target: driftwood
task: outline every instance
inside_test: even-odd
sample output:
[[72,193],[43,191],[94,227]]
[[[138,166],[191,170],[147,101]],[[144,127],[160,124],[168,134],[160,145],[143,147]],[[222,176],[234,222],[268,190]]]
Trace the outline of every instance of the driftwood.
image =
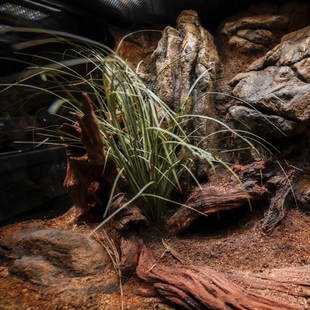
[[216,188],[211,186],[206,186],[199,190],[195,190],[192,194],[190,198],[186,203],[187,207],[182,207],[171,217],[167,223],[166,228],[170,233],[180,233],[186,230],[194,221],[203,216],[203,214],[208,215],[217,213],[219,211],[223,211],[238,208],[251,201],[251,203],[262,200],[266,195],[267,192],[265,188],[257,186],[254,182],[245,184],[245,189],[240,184],[226,191],[220,188]]
[[299,267],[279,269],[269,270],[268,273],[252,274],[254,275],[249,274],[245,275],[240,274],[234,275],[227,275],[231,280],[239,282],[241,285],[245,285],[256,289],[267,290],[265,289],[281,292],[293,296],[308,298],[310,298],[310,266],[302,266],[304,267]]
[[[106,158],[104,147],[104,139],[100,131],[100,126],[93,110],[92,103],[87,94],[82,93],[82,106],[83,116],[78,116],[78,126],[65,124],[59,129],[65,134],[81,138],[86,154],[79,153],[74,149],[67,146],[67,159],[68,165],[66,178],[64,182],[64,186],[71,197],[76,208],[76,223],[87,221],[99,221],[104,213],[110,192],[117,175],[117,169],[112,160]],[[180,208],[167,224],[167,230],[171,233],[179,233],[184,231],[196,220],[202,216],[240,207],[247,203],[253,203],[271,198],[271,206],[263,226],[265,232],[270,232],[284,216],[285,210],[284,205],[291,188],[291,179],[282,174],[271,177],[267,183],[262,176],[262,172],[265,168],[265,162],[255,162],[249,165],[243,166],[237,165],[233,168],[242,183],[234,182],[227,190],[210,186],[205,186],[201,189],[195,189],[186,203],[187,207]],[[127,218],[121,215],[122,221],[115,225],[118,230],[128,229],[132,223],[138,223],[146,221],[136,207],[131,205],[127,211]],[[123,202],[121,199],[116,207],[120,208]]]
[[144,245],[142,240],[135,230],[131,230],[125,233],[124,233],[121,239],[120,244],[121,259],[119,267],[123,276],[128,276],[134,273],[139,261],[139,256],[143,246]]
[[[306,298],[310,298],[310,266],[296,268],[280,269],[271,270],[267,273],[253,274],[231,274],[226,275],[210,268],[202,267],[197,267],[189,265],[163,266],[156,262],[151,253],[144,244],[140,236],[134,232],[130,232],[123,241],[121,245],[122,267],[125,274],[130,274],[135,269],[137,275],[144,285],[143,295],[148,297],[160,295],[179,309],[194,310],[212,309],[217,310],[243,310],[247,309],[270,310],[300,310],[305,309],[300,306],[286,302],[288,295]],[[284,301],[263,296],[258,293],[254,293],[252,289],[261,290],[269,290],[273,297],[277,292],[279,297],[281,293],[285,293]],[[251,292],[246,289],[251,287]]]
[[[209,268],[189,266],[185,265],[175,266],[161,266],[156,264],[150,252],[143,246],[138,265],[136,269],[137,276],[143,281],[149,284],[153,284],[153,286],[158,292],[179,309],[195,310],[212,309],[218,310],[229,309],[240,309],[289,310],[302,310],[303,307],[264,297],[264,296],[247,291],[235,283],[223,274]],[[308,285],[308,279],[303,285]],[[247,284],[251,285],[250,279]],[[273,289],[277,289],[276,285]],[[242,279],[238,278],[239,282]],[[291,292],[287,291],[288,295]]]
[[291,171],[286,174],[281,171],[278,167],[272,166],[269,172],[263,174],[266,167],[265,162],[255,162],[245,166],[237,165],[233,167],[234,171],[242,183],[232,183],[228,189],[206,185],[201,188],[196,188],[192,193],[188,199],[185,206],[180,208],[168,221],[166,227],[168,232],[175,233],[180,233],[186,230],[195,221],[202,216],[207,215],[214,214],[218,212],[237,208],[247,204],[255,205],[255,203],[270,200],[270,205],[262,228],[264,232],[270,232],[283,218],[285,214],[285,204],[288,196],[292,188],[292,183],[295,173]]
[[[78,120],[78,124],[74,125],[68,124],[64,124],[58,129],[63,135],[64,142],[71,137],[75,137],[80,138],[85,151],[83,152],[77,148],[66,144],[67,162],[67,174],[64,182],[64,186],[69,194],[75,206],[76,210],[75,222],[79,223],[102,220],[110,195],[113,186],[118,173],[115,163],[110,159],[106,157],[104,145],[104,138],[100,130],[100,126],[93,109],[93,105],[90,99],[86,93],[82,93],[82,108],[83,116],[77,116]],[[127,208],[121,210],[114,218],[114,226],[117,230],[122,231],[131,229],[135,226],[147,223],[147,219],[143,216],[139,208],[135,205],[131,203]],[[115,194],[120,194],[117,199],[112,202],[110,209],[111,213],[115,211],[128,201],[127,197],[121,191],[125,186],[120,178]],[[118,121],[122,122],[120,116]]]
[[[132,230],[123,240],[121,244],[122,270],[125,275],[131,274],[135,269],[138,277],[143,283],[143,292],[140,292],[143,296],[154,297],[159,295],[163,297],[178,309],[195,310],[211,309],[218,310],[243,310],[247,309],[270,310],[301,310],[305,308],[298,305],[287,302],[289,296],[308,298],[310,297],[310,266],[296,268],[278,269],[271,270],[267,273],[251,274],[235,274],[231,273],[226,275],[210,268],[204,267],[199,267],[183,264],[172,266],[163,266],[156,262],[151,253],[144,244],[140,236]],[[269,291],[271,297],[262,296],[257,290]],[[283,293],[286,295],[282,301],[280,299]]]
[[266,186],[270,188],[275,189],[275,194],[271,199],[269,208],[262,227],[263,231],[267,233],[271,231],[285,216],[285,203],[289,194],[292,189],[292,182],[295,174],[293,170],[285,176],[281,175],[275,176],[268,181]]
[[86,150],[86,155],[67,145],[66,147],[67,153],[67,174],[64,182],[64,186],[69,194],[76,208],[76,215],[75,220],[78,224],[84,221],[97,221],[102,219],[112,186],[117,175],[117,170],[115,164],[109,158],[106,162],[106,155],[104,151],[104,141],[100,129],[98,121],[95,116],[90,98],[84,92],[82,95],[82,106],[83,116],[78,116],[79,126],[74,125],[65,124],[58,129],[64,134],[64,141],[67,134],[72,136],[81,137],[82,143]]
[[226,190],[222,188],[210,186],[204,186],[201,188],[196,188],[190,196],[186,203],[186,207],[181,207],[169,220],[166,227],[169,232],[174,233],[180,233],[186,230],[190,225],[204,214],[208,215],[216,213],[219,211],[234,209],[242,206],[247,203],[252,203],[263,200],[268,198],[268,190],[263,186],[261,186],[262,180],[262,170],[265,169],[265,162],[256,162],[246,166],[235,166],[234,169],[242,183],[236,183]]
[[128,202],[127,198],[124,194],[120,194],[120,196],[114,200],[112,202],[110,206],[110,213],[114,213],[115,211],[119,210],[113,218],[113,225],[116,230],[120,231],[124,231],[131,230],[140,226],[144,226],[148,224],[148,220],[146,218],[142,213],[140,209],[136,204],[130,203],[126,208],[118,209]]
[[[301,310],[305,308],[289,302],[287,296],[310,298],[310,266],[294,268],[271,270],[267,273],[253,274],[224,274],[210,268],[187,265],[180,259],[181,264],[173,266],[164,266],[154,259],[151,253],[146,247],[137,233],[132,231],[122,239],[121,246],[122,267],[124,274],[130,274],[135,270],[138,277],[145,284],[143,293],[147,296],[155,296],[159,294],[179,309],[195,310],[212,309],[243,310],[247,309],[270,310]],[[203,192],[201,196],[196,192],[187,200],[192,203],[192,207],[199,205],[194,202],[202,198],[199,211],[212,212],[237,207],[248,202],[248,199],[257,200],[269,198],[273,189],[274,195],[272,201],[278,202],[270,205],[282,210],[291,185],[292,173],[288,174],[289,178],[285,175],[278,173],[267,173],[265,178],[261,177],[265,164],[261,162],[245,166],[236,166],[235,171],[243,181],[245,188],[237,184],[228,192],[223,193],[212,187],[207,187],[209,196]],[[258,290],[269,291],[271,297],[267,297],[260,294]],[[189,222],[195,220],[197,212],[187,213],[187,217],[193,215]],[[177,228],[176,221],[172,221],[168,229]],[[186,219],[186,212],[191,212],[187,208],[183,208],[182,213]],[[217,199],[224,203],[219,204]],[[177,219],[174,215],[171,219]],[[274,219],[280,219],[276,215]],[[281,200],[279,195],[283,196]]]
[[[276,300],[248,291],[244,287],[249,286],[253,288],[274,290],[296,296],[309,297],[309,282],[310,268],[302,269],[290,269],[290,276],[286,276],[286,271],[275,271],[268,274],[254,275],[225,275],[209,268],[191,266],[182,264],[177,266],[160,266],[154,259],[137,233],[129,229],[134,225],[139,225],[146,222],[134,205],[130,205],[119,213],[113,225],[123,232],[120,248],[122,253],[120,267],[123,274],[128,275],[135,271],[138,277],[149,286],[151,294],[160,294],[179,309],[227,309],[302,310],[303,307]],[[79,117],[79,126],[63,125],[61,131],[81,138],[87,153],[82,154],[67,146],[68,169],[66,179],[64,184],[76,207],[76,222],[98,220],[103,213],[113,184],[117,174],[116,165],[111,161],[106,159],[104,151],[104,141],[89,98],[84,93],[82,102],[84,116]],[[265,162],[258,162],[245,166],[235,166],[234,170],[241,180],[243,185],[236,182],[226,191],[213,187],[207,186],[202,190],[195,190],[186,203],[193,209],[182,208],[170,219],[167,225],[170,232],[180,232],[184,230],[203,213],[208,214],[239,207],[249,202],[261,201],[273,197],[270,211],[264,223],[266,232],[272,229],[284,216],[284,204],[291,185],[291,180],[281,174],[262,177],[262,172],[265,168]],[[128,200],[121,194],[118,199],[113,202],[112,209],[117,208]],[[202,213],[197,213],[194,209],[198,210]]]

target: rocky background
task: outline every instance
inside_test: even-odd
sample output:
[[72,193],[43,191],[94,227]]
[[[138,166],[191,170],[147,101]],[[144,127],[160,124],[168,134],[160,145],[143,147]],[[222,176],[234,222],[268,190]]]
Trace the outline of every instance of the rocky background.
[[[120,54],[135,66],[143,59],[139,69],[140,74],[166,103],[177,112],[208,116],[221,120],[236,129],[248,131],[260,137],[272,152],[261,150],[261,159],[286,159],[293,164],[303,162],[300,168],[306,172],[309,134],[308,129],[310,114],[309,58],[310,28],[309,24],[310,6],[307,2],[292,1],[279,5],[265,3],[251,6],[221,22],[217,32],[211,33],[203,27],[199,19],[199,13],[192,11],[183,11],[179,16],[174,27],[168,26],[163,29],[162,34],[143,32],[132,35],[120,50]],[[195,130],[199,136],[205,137],[219,128],[215,122],[201,119],[188,124],[190,130]],[[231,161],[247,163],[259,158],[250,152],[241,152],[228,157],[226,153],[223,158]],[[204,148],[217,149],[219,138],[211,137],[204,142]],[[199,77],[199,81],[188,98],[187,96],[192,86]],[[124,34],[115,32],[116,44]]]

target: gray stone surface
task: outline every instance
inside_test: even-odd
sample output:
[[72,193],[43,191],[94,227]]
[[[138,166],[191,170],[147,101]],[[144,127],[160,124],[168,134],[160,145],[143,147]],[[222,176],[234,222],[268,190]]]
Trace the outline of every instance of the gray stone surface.
[[310,57],[310,26],[304,28],[294,32],[288,34],[282,37],[281,43],[268,52],[265,56],[261,58],[256,61],[249,67],[249,71],[254,70],[262,70],[268,66],[291,66],[306,58]]
[[[216,114],[213,102],[213,95],[209,93],[214,89],[213,84],[216,78],[217,67],[219,60],[217,50],[212,35],[201,26],[197,13],[189,10],[181,13],[177,20],[176,29],[169,26],[164,29],[161,39],[152,57],[156,64],[157,84],[157,93],[162,100],[174,110],[183,114],[192,114],[215,117]],[[212,126],[207,121],[199,119],[193,122],[193,126],[192,130],[196,130],[195,135],[205,135],[211,132]],[[199,77],[197,84],[195,83]]]
[[229,109],[229,113],[232,119],[242,125],[248,130],[263,138],[281,139],[282,138],[292,136],[295,132],[299,128],[298,123],[286,119],[280,116],[274,115],[266,115],[254,109],[242,106],[234,106]]
[[118,283],[117,276],[112,271],[110,259],[104,247],[96,241],[90,236],[84,234],[58,229],[48,229],[30,225],[29,229],[14,232],[3,238],[0,241],[1,256],[7,259],[10,273],[39,287],[49,292],[68,291],[82,292],[86,293],[92,291],[103,291],[107,288],[108,291],[115,292],[118,288]]
[[299,207],[303,208],[309,211],[310,209],[310,176],[308,175],[304,175],[299,182],[295,185],[294,192],[298,206]]
[[247,102],[259,110],[268,112],[268,114],[275,114],[287,119],[299,122],[309,121],[310,117],[310,94],[309,73],[310,39],[310,26],[290,34],[282,38],[282,43],[277,46],[260,59],[254,62],[250,67],[248,72],[239,74],[229,83],[234,87],[233,94],[237,97]]
[[221,32],[229,37],[228,46],[235,46],[239,52],[243,53],[256,51],[261,50],[269,46],[271,42],[275,40],[273,33],[274,30],[281,29],[286,29],[289,23],[289,18],[285,15],[277,15],[266,14],[262,15],[257,15],[244,17],[232,22],[227,22],[223,28]]

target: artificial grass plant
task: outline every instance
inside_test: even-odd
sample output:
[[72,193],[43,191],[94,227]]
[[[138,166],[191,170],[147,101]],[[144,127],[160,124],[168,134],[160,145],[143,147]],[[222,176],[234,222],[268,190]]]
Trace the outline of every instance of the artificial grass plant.
[[[106,153],[117,165],[129,185],[136,203],[144,214],[151,222],[160,218],[174,188],[181,191],[180,178],[184,171],[189,171],[189,165],[192,159],[197,157],[208,161],[212,168],[215,162],[221,162],[229,169],[227,164],[207,150],[200,148],[199,144],[193,145],[189,142],[195,133],[187,133],[184,128],[190,119],[197,117],[205,118],[218,123],[223,129],[218,132],[229,131],[244,140],[249,147],[257,151],[251,141],[217,120],[202,116],[176,114],[150,89],[144,83],[139,74],[114,52],[104,45],[82,38],[63,33],[47,32],[55,36],[46,40],[50,41],[63,42],[70,46],[63,55],[64,60],[55,60],[38,55],[35,58],[44,61],[46,65],[33,65],[21,75],[17,83],[3,83],[4,90],[16,85],[28,87],[54,95],[55,100],[48,109],[50,113],[56,114],[60,107],[67,107],[71,113],[81,114],[79,96],[80,92],[86,92],[93,102],[105,142]],[[35,77],[40,77],[44,82],[48,82],[53,86],[44,87],[31,83]],[[83,75],[79,69],[82,64],[88,73]],[[46,42],[44,41],[29,43],[31,45]]]

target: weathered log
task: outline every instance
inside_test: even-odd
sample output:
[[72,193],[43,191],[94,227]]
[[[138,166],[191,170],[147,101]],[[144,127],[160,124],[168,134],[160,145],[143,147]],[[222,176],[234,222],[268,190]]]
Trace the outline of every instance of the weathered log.
[[189,266],[184,265],[169,267],[171,266],[162,266],[155,264],[155,260],[145,246],[143,246],[136,272],[138,277],[149,284],[152,283],[159,293],[164,296],[167,300],[175,305],[180,309],[192,310],[215,309],[220,310],[227,309],[253,309],[276,310],[299,310],[304,309],[300,306],[291,304],[277,300],[273,300],[260,295],[248,292],[233,282],[227,277],[220,273],[214,270],[209,268]]
[[299,267],[278,269],[269,270],[268,273],[252,274],[242,275],[244,274],[227,275],[231,280],[236,281],[244,285],[257,289],[266,290],[266,289],[276,291],[282,292],[289,295],[307,298],[310,298],[310,266]]
[[268,190],[262,185],[261,172],[265,167],[264,162],[256,162],[246,166],[235,166],[234,169],[242,183],[233,183],[231,188],[227,189],[220,188],[207,185],[200,188],[196,188],[190,196],[186,203],[186,206],[180,208],[168,221],[166,227],[169,232],[174,233],[180,233],[184,231],[195,221],[204,215],[214,214],[220,211],[235,209],[244,205],[247,203],[252,203],[266,199],[268,196]]
[[181,207],[168,221],[166,225],[167,231],[174,233],[180,233],[186,230],[195,221],[199,218],[205,215],[215,214],[219,211],[231,210],[242,206],[248,203],[253,204],[270,199],[270,205],[262,227],[263,231],[268,233],[282,220],[285,215],[285,205],[288,196],[292,188],[292,182],[296,172],[292,170],[284,174],[280,168],[272,166],[271,172],[263,174],[265,167],[265,162],[255,162],[245,166],[237,165],[232,168],[239,179],[239,182],[233,181],[228,189],[221,188],[207,185],[194,189],[184,207]]
[[[247,203],[253,203],[267,198],[268,192],[264,186],[261,186],[262,180],[262,172],[265,168],[265,162],[255,162],[246,166],[236,165],[232,168],[237,176],[238,174],[239,181],[235,181],[229,189],[225,190],[226,189],[206,185],[201,188],[196,188],[192,193],[188,199],[185,206],[180,208],[168,221],[166,225],[167,231],[174,233],[180,233],[184,231],[195,221],[204,215],[216,214],[219,211],[234,209],[242,206]],[[243,184],[239,184],[241,180]]]
[[266,188],[258,186],[255,182],[249,182],[243,185],[238,184],[235,187],[224,192],[223,189],[210,186],[206,186],[201,189],[194,191],[186,204],[186,207],[181,207],[168,221],[166,227],[168,232],[175,233],[180,233],[184,231],[196,220],[204,215],[216,214],[218,211],[231,210],[242,206],[250,202],[260,201],[266,197],[267,192]]
[[103,175],[103,165],[92,165],[87,158],[87,156],[79,157],[67,156],[67,174],[64,182],[64,186],[69,194],[72,200],[76,210],[75,221],[79,223],[90,221],[91,222],[100,220],[105,210],[108,200],[111,187],[112,187],[110,181],[113,178],[108,179],[107,174]]
[[82,144],[86,149],[87,156],[89,160],[92,164],[97,164],[101,165],[106,161],[106,156],[104,146],[104,138],[100,131],[100,126],[98,120],[95,115],[92,102],[87,93],[82,93],[82,111],[84,114],[83,116],[77,115],[81,131]]
[[148,221],[142,213],[140,208],[131,202],[126,208],[120,209],[124,204],[128,202],[127,197],[123,194],[121,194],[120,197],[113,201],[110,206],[110,212],[113,213],[119,209],[119,212],[114,215],[113,220],[113,225],[116,230],[120,231],[124,231],[133,229],[143,225],[147,225]]
[[285,216],[285,203],[289,193],[292,189],[292,181],[294,177],[294,172],[293,170],[286,174],[282,174],[275,176],[269,180],[267,185],[270,187],[270,185],[275,188],[275,193],[271,200],[269,208],[262,227],[263,231],[267,233],[271,231]]
[[[271,270],[267,273],[253,274],[235,274],[231,273],[226,275],[213,269],[182,264],[174,266],[164,266],[154,259],[150,251],[147,249],[139,235],[132,230],[123,239],[121,245],[121,268],[125,275],[131,274],[135,268],[138,278],[145,284],[139,293],[149,297],[154,296],[158,296],[158,293],[179,309],[196,310],[212,309],[223,310],[243,310],[247,309],[270,310],[302,310],[304,307],[284,301],[282,301],[278,298],[274,299],[253,292],[253,289],[262,290],[264,291],[269,290],[273,297],[277,291],[280,297],[282,292],[287,295],[305,298],[310,298],[310,266],[294,268]],[[247,291],[248,286],[252,288],[251,291]]]
[[266,279],[271,279],[275,281],[283,283],[299,285],[304,286],[310,288],[310,266],[305,266],[301,267],[287,268],[278,269],[274,269],[267,272],[269,273],[262,273],[258,275],[256,275],[257,278]]
[[134,273],[139,261],[139,256],[143,246],[143,242],[135,230],[131,230],[122,236],[120,244],[121,259],[119,267],[123,276],[129,276]]
[[78,224],[84,221],[97,221],[101,219],[106,207],[111,189],[117,175],[116,165],[110,159],[106,159],[104,148],[104,140],[100,131],[100,127],[97,119],[94,113],[92,103],[87,94],[82,93],[82,106],[83,116],[78,116],[79,126],[65,124],[59,128],[61,132],[81,138],[82,143],[86,150],[86,155],[79,153],[67,144],[67,160],[68,164],[66,177],[64,182],[64,186],[68,192],[76,208],[76,215],[75,220]]

